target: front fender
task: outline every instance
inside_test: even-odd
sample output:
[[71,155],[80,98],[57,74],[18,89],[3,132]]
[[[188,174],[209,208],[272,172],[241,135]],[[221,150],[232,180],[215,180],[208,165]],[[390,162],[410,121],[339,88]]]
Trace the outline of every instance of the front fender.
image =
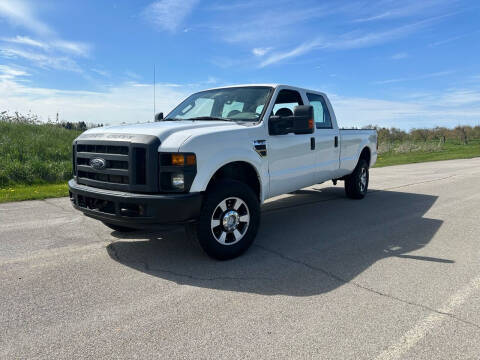
[[213,175],[222,167],[230,163],[239,161],[248,163],[253,166],[258,176],[260,183],[260,199],[262,203],[269,190],[268,187],[269,182],[268,171],[268,165],[265,159],[259,156],[253,149],[247,152],[242,148],[228,148],[210,155],[206,154],[197,154],[197,174],[191,187],[190,192],[200,192],[205,191]]

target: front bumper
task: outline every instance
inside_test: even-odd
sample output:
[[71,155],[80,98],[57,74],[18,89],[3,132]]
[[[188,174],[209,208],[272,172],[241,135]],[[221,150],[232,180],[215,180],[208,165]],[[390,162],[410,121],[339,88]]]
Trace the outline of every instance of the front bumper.
[[73,179],[68,182],[71,201],[74,207],[82,212],[87,216],[94,218],[107,223],[141,229],[148,228],[186,223],[194,220],[198,218],[202,202],[202,193],[175,194],[144,194],[107,190],[92,187],[79,184]]

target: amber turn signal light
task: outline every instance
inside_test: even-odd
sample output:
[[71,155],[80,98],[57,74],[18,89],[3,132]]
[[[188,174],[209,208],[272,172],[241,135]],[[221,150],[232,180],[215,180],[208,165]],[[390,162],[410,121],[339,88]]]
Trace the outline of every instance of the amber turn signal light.
[[196,164],[196,158],[194,154],[185,154],[177,153],[171,155],[171,164],[175,166],[183,166],[188,165],[186,166],[191,166]]
[[187,166],[191,166],[196,164],[196,156],[193,154],[188,154],[184,157],[186,157],[186,164]]
[[183,154],[172,154],[172,156],[171,160],[172,165],[179,166],[183,166],[185,161],[184,156]]

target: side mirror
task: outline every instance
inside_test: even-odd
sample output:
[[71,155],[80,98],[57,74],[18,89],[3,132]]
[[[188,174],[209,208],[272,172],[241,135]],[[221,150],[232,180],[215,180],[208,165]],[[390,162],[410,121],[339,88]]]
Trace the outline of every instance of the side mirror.
[[302,105],[294,107],[294,116],[271,116],[269,119],[269,131],[270,135],[284,135],[289,133],[300,134],[310,134],[314,132],[314,124],[313,107],[309,105]]
[[314,113],[313,106],[309,105],[299,105],[294,108],[294,124],[293,132],[296,134],[312,134],[314,131]]
[[159,112],[161,113],[157,113],[154,118],[155,122],[158,122],[163,120],[164,116],[163,117],[163,112]]

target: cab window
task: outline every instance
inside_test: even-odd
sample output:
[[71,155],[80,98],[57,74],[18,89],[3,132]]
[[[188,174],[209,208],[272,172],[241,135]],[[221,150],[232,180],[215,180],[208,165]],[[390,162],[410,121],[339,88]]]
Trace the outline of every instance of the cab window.
[[280,91],[277,96],[273,109],[273,115],[278,116],[293,116],[294,108],[299,105],[303,105],[302,99],[300,95],[297,91],[291,90],[285,90]]
[[307,93],[307,97],[311,106],[313,106],[314,112],[314,118],[317,129],[326,129],[332,128],[331,118],[325,101],[322,96],[317,94]]

